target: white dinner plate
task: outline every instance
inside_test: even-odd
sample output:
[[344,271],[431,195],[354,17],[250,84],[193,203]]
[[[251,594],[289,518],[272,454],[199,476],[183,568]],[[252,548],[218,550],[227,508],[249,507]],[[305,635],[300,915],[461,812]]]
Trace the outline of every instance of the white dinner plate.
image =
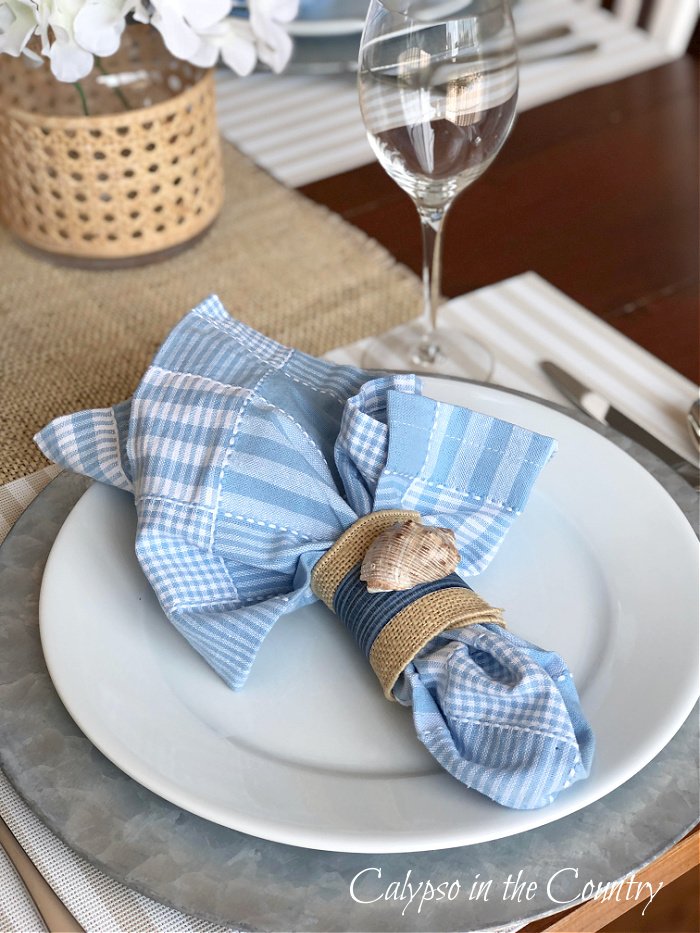
[[410,711],[386,701],[371,669],[338,620],[319,604],[282,618],[266,639],[244,690],[231,692],[167,621],[134,557],[135,511],[130,495],[96,483],[76,505],[55,541],[43,578],[40,608],[41,637],[48,668],[60,697],[80,728],[106,756],[142,785],[189,811],[237,830],[289,844],[342,851],[382,852],[427,850],[483,842],[540,826],[585,806],[618,787],[650,761],[679,729],[697,698],[697,542],[692,529],[670,496],[639,464],[602,436],[548,407],[494,388],[433,379],[426,381],[426,394],[506,419],[557,438],[560,450],[542,472],[524,514],[516,521],[488,570],[473,585],[492,604],[505,607],[510,630],[563,655],[571,668],[598,744],[591,777],[563,792],[551,806],[535,811],[509,811],[462,785],[440,769],[414,736]]
[[[343,35],[361,34],[371,0],[301,0],[297,17],[286,25],[287,32],[294,37],[316,37],[320,38]],[[439,11],[432,0],[432,15],[449,16],[468,6],[467,0],[443,0]],[[514,4],[519,0],[510,0]],[[430,8],[430,1],[426,6]]]
[[297,18],[285,25],[288,33],[295,37],[323,37],[352,34],[362,32],[370,0],[301,0]]

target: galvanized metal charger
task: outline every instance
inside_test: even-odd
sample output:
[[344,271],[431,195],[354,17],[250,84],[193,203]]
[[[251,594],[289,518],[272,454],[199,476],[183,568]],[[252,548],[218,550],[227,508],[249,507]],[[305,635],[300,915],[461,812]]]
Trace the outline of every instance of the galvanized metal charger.
[[[0,754],[7,776],[41,819],[67,844],[107,874],[178,910],[241,929],[277,931],[479,930],[521,922],[562,909],[555,900],[576,902],[588,881],[603,885],[638,870],[673,844],[698,822],[698,741],[697,708],[670,743],[646,768],[616,791],[571,816],[527,833],[472,847],[401,855],[364,855],[315,851],[268,842],[210,823],[172,805],[137,784],[104,758],[79,730],[58,699],[44,664],[38,629],[38,599],[43,568],[58,529],[85,488],[84,479],[63,473],[28,508],[0,549]],[[697,520],[697,496],[680,478],[640,447],[606,428],[603,432],[653,473],[693,523]],[[410,903],[407,884],[460,882],[459,897],[420,903],[420,895]],[[508,877],[536,885],[531,899],[504,896]],[[350,895],[351,880],[364,870],[368,885],[356,888],[361,900],[378,899],[361,904]],[[490,879],[489,894],[469,899],[469,892]]]

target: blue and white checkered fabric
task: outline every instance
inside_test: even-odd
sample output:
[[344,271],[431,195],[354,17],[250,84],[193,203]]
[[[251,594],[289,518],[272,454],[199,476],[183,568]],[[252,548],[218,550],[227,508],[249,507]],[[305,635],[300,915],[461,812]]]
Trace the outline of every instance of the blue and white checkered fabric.
[[[265,635],[281,615],[315,600],[309,577],[317,560],[358,516],[378,509],[416,508],[427,522],[453,528],[463,558],[458,571],[464,577],[479,573],[491,559],[512,522],[523,509],[535,479],[555,448],[553,440],[500,420],[422,397],[416,376],[373,377],[364,371],[323,361],[280,345],[230,317],[216,297],[210,297],[186,316],[168,336],[130,401],[105,409],[81,412],[56,419],[35,437],[44,454],[61,465],[133,492],[139,517],[135,552],[169,620],[234,690],[242,687]],[[459,693],[457,676],[444,684],[424,655],[405,672],[399,700],[413,703],[420,737],[447,769],[467,783],[512,806],[534,806],[578,776],[569,747],[577,735],[562,689],[551,691],[546,675],[524,677],[535,697],[522,703],[501,676],[501,657],[493,670],[481,662],[481,689],[463,696],[461,711],[448,709]],[[519,762],[538,734],[556,734],[566,752],[560,756],[567,777],[537,786],[536,799],[505,781],[498,796],[474,775],[480,764],[461,767],[447,752],[448,735],[454,734],[453,753],[474,743],[465,724],[495,717],[521,735]],[[541,669],[533,647],[502,633],[489,636],[523,657],[511,670]],[[450,644],[468,646],[473,632],[450,632]],[[444,703],[441,728],[430,704]],[[489,743],[492,770],[499,766]]]
[[535,809],[551,803],[560,791],[588,775],[594,752],[593,734],[582,712],[574,682],[560,655],[543,650],[497,626],[485,624],[448,631],[431,640],[406,669],[393,693],[398,701],[412,708],[417,736],[441,765],[461,782],[514,809]]

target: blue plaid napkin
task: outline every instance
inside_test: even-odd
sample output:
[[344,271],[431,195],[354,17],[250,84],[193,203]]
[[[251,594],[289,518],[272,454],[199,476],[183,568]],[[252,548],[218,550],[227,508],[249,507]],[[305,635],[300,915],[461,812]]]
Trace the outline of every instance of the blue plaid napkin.
[[[284,347],[230,317],[216,297],[210,297],[186,316],[169,335],[130,400],[110,408],[80,412],[55,419],[35,437],[44,454],[61,465],[134,493],[138,517],[136,554],[169,620],[234,690],[242,687],[266,633],[281,615],[314,601],[309,579],[316,562],[358,517],[376,509],[417,509],[425,522],[454,529],[461,556],[459,576],[472,577],[488,565],[513,521],[523,509],[537,475],[556,448],[551,439],[500,420],[422,397],[416,376],[374,377],[358,369],[332,364]],[[407,667],[393,692],[398,701],[412,707],[418,736],[439,762],[458,779],[508,806],[526,808],[546,805],[562,788],[587,775],[593,750],[592,734],[581,712],[573,683],[562,660],[491,625],[472,625],[434,638]]]

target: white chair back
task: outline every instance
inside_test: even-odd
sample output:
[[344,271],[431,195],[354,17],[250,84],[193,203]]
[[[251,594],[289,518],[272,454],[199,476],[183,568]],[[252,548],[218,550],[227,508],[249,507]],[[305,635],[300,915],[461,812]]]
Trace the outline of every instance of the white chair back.
[[652,36],[671,57],[679,57],[686,51],[700,14],[699,0],[584,0],[589,6],[601,5],[608,8],[623,21],[631,26],[641,26]]

